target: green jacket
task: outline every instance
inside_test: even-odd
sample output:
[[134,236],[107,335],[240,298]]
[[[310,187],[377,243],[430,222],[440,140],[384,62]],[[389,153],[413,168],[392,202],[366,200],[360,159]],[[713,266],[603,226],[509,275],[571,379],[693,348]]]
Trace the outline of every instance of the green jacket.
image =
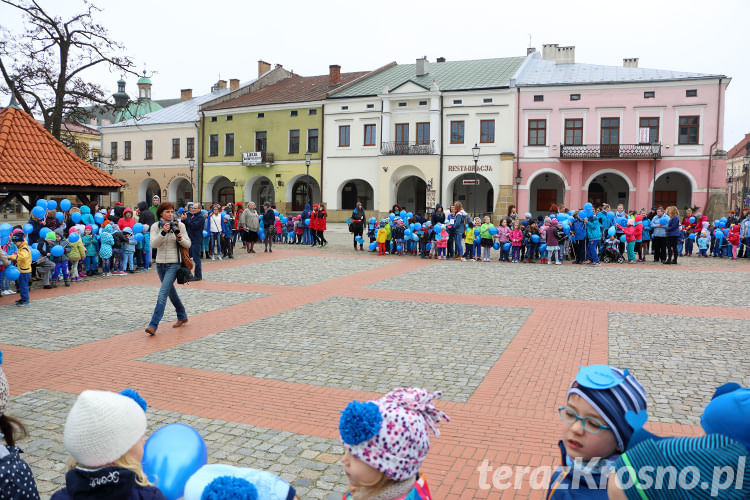
[[494,226],[490,223],[483,223],[480,227],[480,237],[483,239],[492,239],[492,235],[489,233],[489,229]]

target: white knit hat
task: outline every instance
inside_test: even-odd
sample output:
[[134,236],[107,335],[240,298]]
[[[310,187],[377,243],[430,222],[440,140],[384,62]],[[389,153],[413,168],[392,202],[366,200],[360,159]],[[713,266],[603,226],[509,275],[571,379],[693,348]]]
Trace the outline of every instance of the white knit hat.
[[147,425],[145,412],[134,399],[117,393],[102,391],[88,390],[81,393],[68,414],[64,429],[64,447],[81,466],[98,467],[111,463],[121,457],[145,435]]

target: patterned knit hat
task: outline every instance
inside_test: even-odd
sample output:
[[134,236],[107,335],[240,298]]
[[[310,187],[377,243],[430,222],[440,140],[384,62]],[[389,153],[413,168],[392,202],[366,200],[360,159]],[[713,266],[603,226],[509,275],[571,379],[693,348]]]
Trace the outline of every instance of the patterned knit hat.
[[[743,464],[749,451],[737,441],[722,435],[712,435],[696,438],[683,437],[644,441],[620,456],[615,465],[619,485],[629,500],[691,498],[699,499],[719,497],[725,499],[746,499],[750,493],[750,468]],[[727,484],[723,484],[728,470],[733,480]],[[671,468],[674,468],[677,481],[670,480]],[[663,481],[657,480],[660,470],[663,475]]]
[[626,420],[625,415],[627,411],[639,412],[646,409],[647,404],[645,391],[639,382],[628,371],[606,365],[593,365],[586,367],[581,367],[568,392],[568,397],[572,394],[578,395],[591,405],[613,431],[620,450],[625,450],[634,429]]
[[[0,415],[4,414],[8,404],[9,400],[9,386],[7,378],[1,367],[0,369]],[[0,365],[2,365],[2,353],[0,350]]]
[[403,481],[416,475],[429,449],[429,429],[438,437],[437,424],[443,419],[449,421],[447,415],[435,407],[431,402],[441,396],[441,392],[432,393],[420,388],[397,388],[376,401],[364,402],[354,401],[349,403],[340,418],[339,429],[342,441],[351,455],[383,473],[395,481]]

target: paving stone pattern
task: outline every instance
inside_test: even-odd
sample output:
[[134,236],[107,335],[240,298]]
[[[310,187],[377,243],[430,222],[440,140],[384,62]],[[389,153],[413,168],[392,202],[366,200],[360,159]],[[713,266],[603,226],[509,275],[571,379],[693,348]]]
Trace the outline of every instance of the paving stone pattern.
[[609,361],[614,365],[630,369],[647,391],[650,420],[674,423],[699,425],[701,414],[713,395],[715,388],[727,382],[737,382],[744,386],[750,385],[750,338],[747,334],[747,321],[737,319],[681,317],[643,314],[609,313]]
[[[219,463],[265,470],[276,474],[293,484],[301,498],[340,500],[342,493],[346,490],[347,480],[339,460],[344,450],[338,441],[188,415],[148,408],[148,434],[167,424],[184,423],[196,429],[206,442],[209,463]],[[62,487],[69,457],[62,444],[64,421],[77,395],[40,389],[12,398],[7,413],[21,419],[30,435],[18,444],[24,452],[21,456],[30,464],[41,496],[43,500]]]
[[[537,298],[563,298],[575,300],[610,301],[674,304],[680,305],[695,304],[710,306],[749,307],[748,299],[737,291],[741,280],[748,280],[747,275],[724,271],[705,272],[692,270],[680,270],[668,265],[670,271],[652,265],[619,267],[609,266],[592,267],[567,263],[561,266],[534,264],[471,263],[447,261],[396,276],[374,284],[370,288],[410,291],[492,295]],[[467,280],[467,273],[477,278]]]
[[203,272],[203,280],[212,281],[300,286],[310,285],[360,272],[377,268],[397,261],[397,259],[365,259],[334,257],[303,256],[282,259],[268,263],[252,264],[213,271]]
[[[13,304],[0,307],[0,315],[3,319],[3,327],[0,331],[0,343],[49,350],[59,350],[114,336],[148,326],[158,294],[158,287],[131,285],[127,287],[112,288],[102,291],[90,291],[48,299],[34,300],[28,308],[17,308]],[[255,299],[266,295],[261,293],[202,290],[179,287],[178,293],[189,315],[203,313]],[[168,299],[163,322],[176,321],[175,309]]]
[[415,385],[443,391],[444,399],[463,402],[469,398],[527,318],[529,311],[525,309],[441,304],[334,297],[291,310],[141,358],[150,362],[316,385],[385,393],[402,385]]

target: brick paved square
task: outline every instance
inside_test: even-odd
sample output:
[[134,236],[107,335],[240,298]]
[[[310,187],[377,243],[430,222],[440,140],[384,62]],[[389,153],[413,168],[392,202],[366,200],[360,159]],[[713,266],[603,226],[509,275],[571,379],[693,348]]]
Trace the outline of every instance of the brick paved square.
[[648,410],[650,420],[674,423],[699,425],[701,414],[713,395],[715,388],[727,382],[737,382],[744,386],[750,385],[750,338],[747,334],[747,321],[738,319],[666,316],[654,314],[609,313],[609,359],[612,364],[631,370],[645,388],[648,396]]
[[443,391],[445,399],[466,402],[529,315],[528,309],[422,303],[338,297],[323,300],[141,358],[151,362],[309,384],[378,392],[386,392],[401,385],[415,385]]
[[[59,350],[132,331],[147,326],[151,318],[158,293],[158,286],[132,286],[112,288],[106,290],[75,293],[60,297],[37,300],[33,300],[29,308],[20,308],[10,305],[0,307],[0,315],[3,319],[3,327],[0,331],[0,343],[49,350]],[[189,314],[200,314],[261,297],[266,294],[193,289],[188,287],[178,287],[178,293]],[[163,321],[177,321],[173,305],[168,300]]]
[[[266,470],[274,473],[293,484],[301,498],[321,499],[330,497],[339,500],[348,483],[339,460],[344,450],[338,441],[263,428],[149,408],[147,435],[167,424],[180,422],[191,426],[200,433],[206,443],[209,463],[220,463]],[[43,500],[63,486],[68,456],[62,444],[64,421],[77,395],[41,389],[12,397],[7,413],[21,419],[30,435],[18,445],[24,451],[22,457],[30,464]],[[148,394],[143,395],[148,402]]]
[[[674,304],[697,304],[711,306],[750,307],[746,297],[737,292],[738,274],[726,271],[711,271],[681,270],[673,266],[632,265],[627,267],[574,265],[567,262],[563,266],[533,264],[481,263],[449,262],[438,263],[372,284],[369,288],[427,292],[460,293],[537,298],[563,298],[575,300],[610,301]],[[467,275],[476,276],[477,280],[467,279]]]
[[252,283],[282,285],[303,286],[315,284],[320,282],[345,276],[355,273],[373,269],[396,262],[399,259],[369,259],[347,258],[328,256],[300,256],[287,258],[264,263],[252,264],[212,271],[204,272],[203,276],[206,281],[218,281],[240,283]]

